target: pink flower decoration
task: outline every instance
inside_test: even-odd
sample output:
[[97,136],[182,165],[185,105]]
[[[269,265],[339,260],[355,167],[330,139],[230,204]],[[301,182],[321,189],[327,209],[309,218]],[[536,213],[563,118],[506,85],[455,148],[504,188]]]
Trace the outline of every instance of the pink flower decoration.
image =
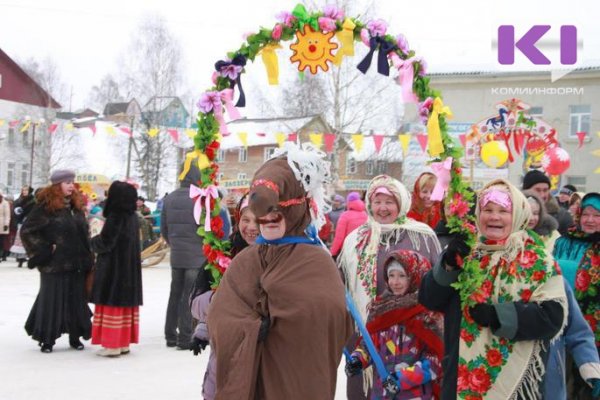
[[420,66],[419,72],[417,73],[421,76],[426,76],[427,64],[426,62],[422,57],[418,56],[414,58],[414,62],[418,62]]
[[217,261],[219,265],[220,266],[225,270],[228,268],[231,262],[231,259],[228,257],[222,255],[218,255],[220,256],[217,256]]
[[220,76],[226,77],[232,80],[236,80],[243,68],[242,66],[230,64],[221,68],[219,72]]
[[331,5],[326,5],[324,9],[324,17],[326,17],[335,20],[339,20],[339,21],[343,20],[344,16],[344,11],[341,9],[335,6],[330,4]]
[[324,32],[328,32],[335,31],[336,29],[336,25],[335,20],[328,17],[319,17],[318,20],[320,30]]
[[280,40],[283,28],[281,24],[276,24],[272,31],[272,36],[271,34],[272,39],[276,40]]
[[460,194],[455,194],[450,205],[450,210],[451,214],[456,216],[459,218],[463,218],[469,211],[469,206],[467,202],[465,202]]
[[201,112],[205,113],[205,114],[211,111],[217,106],[221,105],[221,101],[219,93],[215,91],[210,91],[202,94],[199,101],[198,100],[197,106]]
[[406,38],[403,34],[399,34],[396,38],[398,48],[404,53],[407,54],[409,51],[409,46],[408,42]]
[[369,31],[367,29],[363,28],[360,33],[361,40],[365,46],[370,47],[369,39],[370,39]]
[[376,20],[372,20],[367,23],[367,27],[372,36],[384,36],[387,30],[387,24],[384,20],[378,19]]
[[287,27],[291,27],[293,23],[296,19],[292,14],[286,11],[283,11],[276,16],[277,19]]
[[419,115],[424,124],[425,123],[426,123],[434,100],[430,97],[428,97],[424,102],[420,103],[419,108]]
[[214,71],[211,77],[211,80],[214,85],[218,84],[217,83],[217,80],[219,76],[219,74],[215,71]]

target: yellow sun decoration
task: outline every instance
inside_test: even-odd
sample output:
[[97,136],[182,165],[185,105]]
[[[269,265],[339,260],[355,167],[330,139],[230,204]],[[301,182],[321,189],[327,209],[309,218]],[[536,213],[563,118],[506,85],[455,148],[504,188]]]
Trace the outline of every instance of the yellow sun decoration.
[[297,31],[296,34],[298,41],[289,47],[295,52],[290,58],[291,62],[299,62],[298,70],[303,71],[308,67],[312,74],[316,74],[319,67],[325,72],[329,69],[327,62],[333,62],[334,58],[332,51],[338,47],[338,45],[329,41],[334,36],[334,32],[323,33],[321,32],[315,32],[308,24],[304,26],[304,32]]

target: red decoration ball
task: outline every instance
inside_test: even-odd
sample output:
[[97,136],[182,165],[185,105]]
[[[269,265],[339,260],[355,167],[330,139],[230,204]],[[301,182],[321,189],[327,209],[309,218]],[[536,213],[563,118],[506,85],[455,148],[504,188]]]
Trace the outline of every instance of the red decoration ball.
[[570,157],[568,152],[564,149],[560,147],[556,146],[546,150],[546,151],[542,158],[542,166],[546,172],[551,175],[560,175],[564,173],[570,166]]

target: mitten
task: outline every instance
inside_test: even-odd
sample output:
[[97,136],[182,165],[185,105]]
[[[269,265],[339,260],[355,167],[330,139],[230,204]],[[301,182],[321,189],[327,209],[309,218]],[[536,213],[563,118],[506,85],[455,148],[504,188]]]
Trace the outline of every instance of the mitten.
[[464,258],[470,254],[471,250],[470,246],[466,242],[466,236],[462,234],[456,234],[452,240],[449,243],[446,249],[444,257],[444,263],[453,269],[458,269],[462,268]]
[[363,368],[362,363],[358,357],[356,356],[351,356],[349,360],[347,362],[345,366],[345,372],[348,377],[350,377],[359,374]]
[[500,327],[500,323],[494,306],[489,304],[478,304],[474,306],[469,308],[469,312],[474,321],[481,326],[485,327],[489,327],[495,330]]

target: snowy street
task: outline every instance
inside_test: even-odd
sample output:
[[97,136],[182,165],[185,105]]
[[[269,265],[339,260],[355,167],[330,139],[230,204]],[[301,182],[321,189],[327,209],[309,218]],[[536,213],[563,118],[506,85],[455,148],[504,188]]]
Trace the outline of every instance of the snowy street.
[[[98,357],[95,353],[100,347],[84,342],[86,347],[82,352],[69,348],[68,335],[63,335],[57,342],[51,355],[41,353],[37,344],[25,333],[24,324],[37,293],[39,282],[39,272],[25,268],[18,268],[12,257],[9,261],[0,263],[0,323],[1,351],[0,374],[3,383],[0,387],[0,400],[36,399],[53,400],[83,399],[88,400],[134,399],[202,399],[201,390],[203,376],[209,353],[205,352],[195,358],[190,351],[179,351],[165,346],[163,327],[170,282],[170,266],[164,262],[157,266],[143,269],[144,306],[140,307],[140,344],[131,346],[131,353],[117,358]],[[342,366],[338,371],[337,399],[345,399],[345,377]]]

